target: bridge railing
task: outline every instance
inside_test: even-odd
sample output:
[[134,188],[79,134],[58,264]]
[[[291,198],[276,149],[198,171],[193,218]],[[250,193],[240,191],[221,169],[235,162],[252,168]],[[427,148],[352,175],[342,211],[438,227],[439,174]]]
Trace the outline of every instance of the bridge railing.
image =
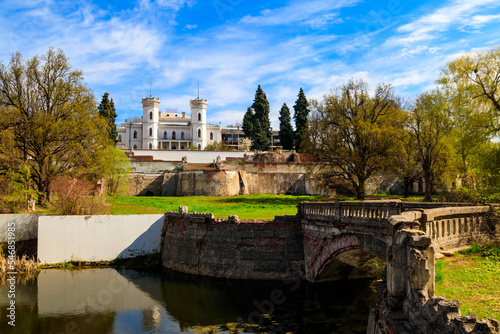
[[400,202],[396,201],[364,201],[362,202],[303,202],[298,205],[298,215],[305,218],[313,218],[321,220],[363,219],[369,220],[371,219],[386,220],[392,215],[396,215],[401,213],[401,209]]
[[461,246],[463,244],[469,244],[485,233],[480,229],[486,227],[482,223],[485,215],[491,209],[487,206],[471,206],[467,207],[443,208],[423,210],[420,220],[420,230],[424,231],[431,239],[434,245],[438,245],[443,249]]

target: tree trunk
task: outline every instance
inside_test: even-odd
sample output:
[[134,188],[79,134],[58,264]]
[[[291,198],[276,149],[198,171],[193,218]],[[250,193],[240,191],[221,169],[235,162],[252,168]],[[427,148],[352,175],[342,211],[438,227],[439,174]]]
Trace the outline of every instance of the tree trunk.
[[432,202],[432,186],[431,173],[429,169],[426,169],[424,172],[425,192],[424,202]]
[[404,198],[409,198],[410,188],[413,182],[407,178],[405,177],[403,181],[404,187]]
[[357,199],[360,200],[364,200],[365,198],[365,180],[359,180],[359,184],[356,190],[357,190]]

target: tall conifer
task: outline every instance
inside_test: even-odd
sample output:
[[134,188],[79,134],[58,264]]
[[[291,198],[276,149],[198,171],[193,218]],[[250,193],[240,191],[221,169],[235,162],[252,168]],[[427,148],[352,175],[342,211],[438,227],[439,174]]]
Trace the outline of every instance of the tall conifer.
[[303,152],[302,142],[305,135],[307,131],[307,127],[308,117],[310,111],[308,108],[309,104],[302,88],[300,88],[299,94],[294,106],[295,113],[294,115],[296,131],[295,132],[295,146],[297,152]]
[[281,108],[279,117],[280,125],[279,134],[281,146],[286,150],[292,150],[294,147],[294,131],[291,124],[291,115],[288,107],[285,102]]
[[248,107],[247,111],[244,116],[242,124],[242,127],[246,138],[248,138],[253,141],[254,129],[254,121],[255,115],[252,108]]
[[98,108],[99,114],[107,121],[108,125],[108,131],[110,139],[116,144],[118,140],[118,136],[115,121],[117,116],[114,104],[113,99],[109,100],[109,93],[105,92],[103,96],[102,100]]
[[252,108],[255,112],[253,126],[253,145],[255,149],[260,150],[265,150],[270,147],[271,143],[270,139],[271,135],[269,115],[270,112],[269,105],[267,98],[260,85],[259,85],[255,95],[254,104],[253,102]]

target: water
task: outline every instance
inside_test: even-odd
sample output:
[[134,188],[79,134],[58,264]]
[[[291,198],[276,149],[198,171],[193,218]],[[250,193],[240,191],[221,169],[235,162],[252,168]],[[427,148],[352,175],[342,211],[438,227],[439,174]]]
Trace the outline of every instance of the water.
[[165,271],[158,273],[107,268],[101,269],[67,270],[43,270],[36,281],[25,284],[17,283],[16,288],[16,327],[8,326],[7,309],[8,305],[7,286],[0,289],[0,333],[149,333],[300,333],[366,333],[369,308],[375,304],[375,294],[369,281],[362,280],[312,284],[302,281],[286,281],[262,282],[204,278]]

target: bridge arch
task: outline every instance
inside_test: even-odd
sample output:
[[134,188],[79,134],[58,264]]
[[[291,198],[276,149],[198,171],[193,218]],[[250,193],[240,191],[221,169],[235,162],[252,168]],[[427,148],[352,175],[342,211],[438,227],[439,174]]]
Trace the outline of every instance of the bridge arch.
[[331,235],[327,237],[319,238],[309,235],[304,235],[304,249],[305,271],[306,279],[312,282],[316,281],[331,261],[342,253],[353,250],[358,250],[366,252],[379,257],[385,260],[387,248],[386,240],[381,240],[374,235],[349,233],[345,234]]

